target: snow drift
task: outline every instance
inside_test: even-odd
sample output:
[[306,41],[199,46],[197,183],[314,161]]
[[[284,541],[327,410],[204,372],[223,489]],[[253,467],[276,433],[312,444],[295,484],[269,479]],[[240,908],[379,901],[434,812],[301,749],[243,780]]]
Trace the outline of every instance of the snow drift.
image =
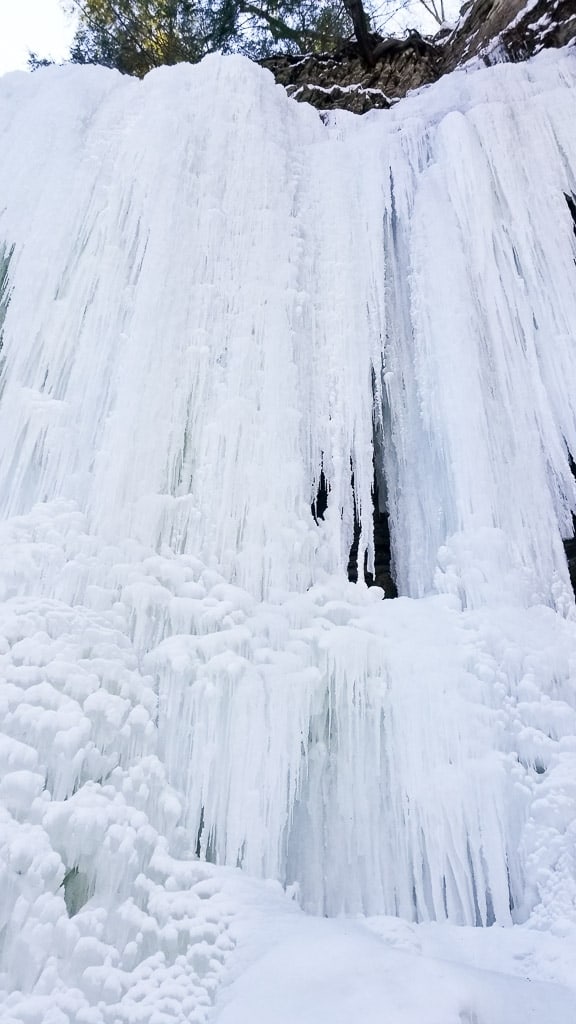
[[[64,68],[0,81],[0,387],[0,662],[3,678],[0,762],[3,977],[33,999],[58,990],[60,1011],[79,1021],[151,1021],[152,987],[170,1020],[204,1021],[230,940],[205,859],[290,884],[305,908],[320,913],[360,912],[466,924],[546,923],[576,918],[576,617],[562,540],[571,534],[576,492],[568,453],[576,453],[576,247],[567,195],[576,193],[576,59],[569,53],[452,77],[382,114],[327,116],[290,101],[269,75],[242,59],[207,58],[200,66],[158,70],[139,83],[104,70]],[[387,495],[398,601],[345,578],[355,516],[371,566],[373,467]],[[330,491],[323,521],[310,514],[322,472]]]

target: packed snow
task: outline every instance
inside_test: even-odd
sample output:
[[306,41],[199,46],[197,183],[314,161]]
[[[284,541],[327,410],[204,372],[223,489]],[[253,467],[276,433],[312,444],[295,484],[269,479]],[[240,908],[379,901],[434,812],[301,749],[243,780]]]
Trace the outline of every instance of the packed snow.
[[[568,1024],[576,1015],[576,612],[562,540],[571,535],[576,493],[569,453],[576,455],[576,240],[567,197],[576,193],[576,55],[567,49],[520,65],[457,73],[381,113],[324,115],[287,97],[270,75],[244,59],[211,57],[199,65],[157,70],[140,83],[104,69],[67,67],[0,79],[0,805],[0,1018],[3,1024],[305,1024]],[[345,575],[356,515],[361,526],[360,557],[373,567],[373,468],[389,508],[396,600]],[[324,519],[311,513],[322,473],[329,492]]]

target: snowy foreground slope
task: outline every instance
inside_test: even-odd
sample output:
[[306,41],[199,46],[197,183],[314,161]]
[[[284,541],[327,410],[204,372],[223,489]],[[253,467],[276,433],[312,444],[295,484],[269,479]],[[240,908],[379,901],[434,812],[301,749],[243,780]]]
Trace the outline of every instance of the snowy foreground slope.
[[[210,58],[198,66],[158,70],[141,83],[98,69],[54,69],[0,80],[0,672],[0,1021],[4,1024],[459,1024],[570,1024],[576,1014],[576,614],[562,542],[571,533],[576,494],[567,451],[576,455],[576,244],[566,196],[576,192],[576,55],[545,53],[529,64],[457,73],[384,113],[328,117],[290,101],[267,73],[241,59]],[[390,512],[397,601],[345,578],[356,504],[371,565],[373,460]],[[310,513],[322,470],[329,487],[328,510],[317,523]]]

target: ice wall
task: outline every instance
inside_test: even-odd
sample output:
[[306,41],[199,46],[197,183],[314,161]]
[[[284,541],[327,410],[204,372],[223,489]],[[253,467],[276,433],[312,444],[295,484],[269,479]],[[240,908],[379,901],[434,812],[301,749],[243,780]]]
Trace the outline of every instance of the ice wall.
[[[100,69],[56,69],[0,81],[0,252],[9,272],[4,292],[0,427],[2,717],[6,957],[23,987],[40,984],[53,931],[69,959],[81,936],[90,938],[88,1000],[120,998],[104,967],[113,947],[120,988],[155,947],[175,965],[194,928],[194,896],[177,912],[170,895],[202,884],[195,855],[293,884],[306,908],[319,912],[361,911],[477,924],[567,917],[575,913],[575,612],[563,548],[576,498],[567,452],[576,453],[576,249],[566,195],[576,191],[576,60],[570,52],[544,55],[528,65],[458,73],[385,113],[326,116],[289,100],[268,74],[238,58],[159,70],[140,83]],[[350,474],[370,560],[374,439],[387,483],[398,601],[344,578],[355,513]],[[327,516],[317,524],[309,512],[322,468],[330,489]],[[73,954],[70,978],[85,977],[84,954]],[[22,942],[36,953],[22,967]]]

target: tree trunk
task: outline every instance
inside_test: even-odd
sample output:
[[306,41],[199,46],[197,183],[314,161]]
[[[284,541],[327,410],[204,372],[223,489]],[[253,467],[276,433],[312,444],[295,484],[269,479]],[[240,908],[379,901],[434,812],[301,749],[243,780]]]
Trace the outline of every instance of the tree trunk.
[[362,0],[344,0],[344,6],[352,21],[355,35],[362,58],[368,67],[373,67],[375,63],[373,48],[370,36],[370,27],[369,20],[363,6]]

